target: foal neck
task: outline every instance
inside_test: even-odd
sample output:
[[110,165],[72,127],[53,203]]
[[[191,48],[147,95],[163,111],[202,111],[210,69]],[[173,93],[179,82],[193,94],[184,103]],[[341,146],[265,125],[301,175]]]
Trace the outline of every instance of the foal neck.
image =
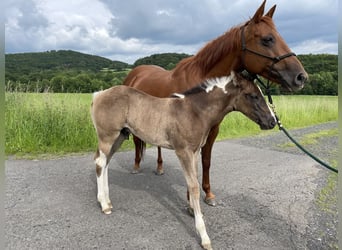
[[202,117],[211,126],[220,123],[226,114],[234,110],[234,103],[235,97],[238,93],[238,87],[234,85],[233,76],[224,76],[226,77],[213,78],[206,81],[200,85],[201,90],[196,93],[188,95],[185,92],[185,99],[188,98],[189,102],[192,107],[192,109],[197,115]]

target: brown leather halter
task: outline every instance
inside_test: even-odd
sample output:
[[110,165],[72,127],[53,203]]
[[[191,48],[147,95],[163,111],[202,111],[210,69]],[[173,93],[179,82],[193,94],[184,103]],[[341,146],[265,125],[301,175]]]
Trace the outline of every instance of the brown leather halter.
[[247,48],[246,45],[244,33],[244,27],[246,26],[242,26],[241,29],[241,37],[242,47],[242,51],[247,52],[249,52],[256,55],[269,59],[273,61],[273,63],[271,67],[271,69],[273,68],[274,64],[288,57],[292,56],[296,56],[297,55],[293,52],[290,52],[283,55],[279,56],[272,57],[258,52]]

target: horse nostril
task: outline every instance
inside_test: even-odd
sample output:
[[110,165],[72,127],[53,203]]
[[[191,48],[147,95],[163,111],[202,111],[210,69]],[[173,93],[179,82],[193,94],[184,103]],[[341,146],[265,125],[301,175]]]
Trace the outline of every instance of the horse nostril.
[[307,75],[303,73],[299,73],[296,78],[296,83],[297,85],[301,85],[304,84],[307,79]]

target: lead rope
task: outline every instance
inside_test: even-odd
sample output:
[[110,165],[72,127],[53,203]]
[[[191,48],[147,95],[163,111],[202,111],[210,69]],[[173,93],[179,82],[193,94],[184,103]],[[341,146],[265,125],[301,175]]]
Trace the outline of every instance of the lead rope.
[[300,149],[310,157],[323,166],[328,169],[336,173],[338,173],[338,170],[335,168],[324,162],[314,155],[308,151],[295,140],[283,126],[280,120],[277,115],[275,110],[275,106],[274,106],[270,91],[270,86],[269,81],[268,79],[267,84],[263,83],[257,75],[255,75],[255,78],[265,90],[265,92],[268,98],[269,105],[273,112],[274,112],[278,127],[279,127],[279,130],[283,131],[288,138]]

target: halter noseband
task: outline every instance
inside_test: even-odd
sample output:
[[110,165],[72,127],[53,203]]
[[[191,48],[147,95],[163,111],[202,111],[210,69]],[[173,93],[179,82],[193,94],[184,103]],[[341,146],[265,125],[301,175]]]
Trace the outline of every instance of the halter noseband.
[[245,25],[241,27],[241,37],[242,47],[242,51],[246,52],[247,51],[253,54],[269,59],[273,61],[272,67],[270,68],[273,68],[274,64],[288,57],[292,56],[296,56],[297,55],[293,52],[290,52],[286,54],[279,56],[272,57],[258,52],[247,48],[246,45],[244,33],[244,29]]

